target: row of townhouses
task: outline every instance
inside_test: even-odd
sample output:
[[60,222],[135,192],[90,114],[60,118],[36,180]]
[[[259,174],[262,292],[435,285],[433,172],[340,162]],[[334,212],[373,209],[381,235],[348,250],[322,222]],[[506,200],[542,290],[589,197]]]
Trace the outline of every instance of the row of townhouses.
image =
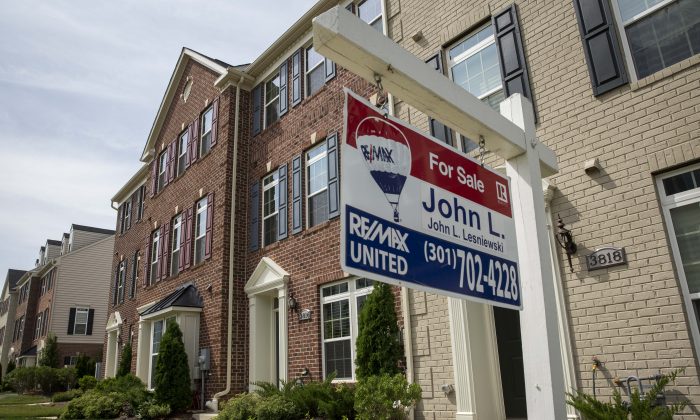
[[[434,70],[497,110],[504,99],[517,92],[533,104],[537,138],[557,154],[559,172],[542,181],[547,232],[553,283],[542,286],[551,291],[554,324],[547,326],[554,344],[542,365],[522,356],[534,352],[524,333],[533,327],[515,311],[405,288],[395,288],[408,378],[423,388],[415,418],[537,418],[545,401],[555,401],[554,418],[579,418],[564,402],[564,391],[579,389],[606,398],[628,378],[644,378],[682,368],[668,400],[685,399],[689,418],[700,409],[700,378],[698,374],[700,287],[700,6],[696,0],[576,0],[561,2],[506,0],[440,1],[400,0],[320,0],[251,63],[235,66],[184,47],[180,54],[139,158],[143,165],[111,199],[118,212],[115,235],[93,243],[111,256],[108,295],[61,294],[63,267],[80,258],[79,248],[60,256],[58,249],[32,271],[9,273],[3,296],[17,294],[3,310],[25,326],[17,337],[7,317],[2,356],[30,360],[47,321],[65,343],[79,331],[91,331],[96,347],[104,342],[102,375],[114,376],[125,344],[133,345],[132,371],[151,388],[162,335],[168,322],[178,322],[183,332],[193,387],[214,403],[248,390],[253,381],[321,380],[334,371],[338,382],[353,382],[359,309],[375,281],[351,276],[340,267],[339,168],[343,129],[344,87],[376,103],[378,87],[319,54],[313,47],[312,19],[337,5],[402,47]],[[477,143],[416,109],[399,97],[389,95],[388,112],[473,158],[481,153]],[[532,381],[542,370],[556,377],[557,390]],[[487,136],[485,162],[498,169],[505,163],[489,149]],[[524,289],[543,280],[525,278]],[[47,307],[49,315],[26,317]],[[55,286],[42,293],[47,276]],[[594,373],[591,368],[594,358],[601,363]]]
[[41,247],[33,269],[27,270],[8,269],[0,300],[0,361],[3,376],[7,371],[8,364],[11,360],[17,366],[33,366],[37,364],[37,358],[49,333],[56,335],[60,363],[66,366],[74,365],[79,355],[86,355],[96,360],[101,360],[103,351],[103,332],[108,314],[106,303],[109,293],[110,276],[115,231],[73,224],[69,233],[64,233],[61,240],[49,240]]

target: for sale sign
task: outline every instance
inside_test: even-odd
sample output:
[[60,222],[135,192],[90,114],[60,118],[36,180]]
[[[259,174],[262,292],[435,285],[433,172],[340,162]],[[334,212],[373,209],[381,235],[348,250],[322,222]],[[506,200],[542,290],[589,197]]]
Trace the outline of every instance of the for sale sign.
[[342,267],[346,272],[394,284],[515,309],[522,308],[514,222],[512,215],[508,179],[448,146],[393,117],[384,115],[363,99],[346,89],[344,140],[341,155],[341,253]]

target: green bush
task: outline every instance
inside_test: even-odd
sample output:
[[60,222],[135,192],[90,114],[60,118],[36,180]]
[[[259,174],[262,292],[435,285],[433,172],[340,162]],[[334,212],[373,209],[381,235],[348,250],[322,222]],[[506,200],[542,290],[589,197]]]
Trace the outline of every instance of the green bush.
[[78,384],[79,388],[85,391],[92,389],[96,387],[98,381],[95,377],[90,375],[87,375],[82,377],[78,380]]
[[116,376],[124,376],[130,373],[131,371],[132,355],[132,351],[131,344],[127,343],[123,348]]
[[62,382],[58,372],[61,369],[57,369],[45,366],[34,367],[35,371],[35,379],[37,384],[43,393],[48,394],[61,390],[67,389],[66,385]]
[[125,376],[116,378],[109,378],[98,382],[95,388],[87,391],[81,396],[72,400],[68,405],[61,418],[69,419],[92,418],[113,418],[121,415],[134,416],[138,410],[151,396],[139,378],[130,374]]
[[21,367],[15,369],[6,375],[6,380],[10,387],[16,392],[21,394],[36,390],[36,368],[32,367]]
[[77,377],[81,378],[88,375],[93,376],[95,375],[95,361],[87,355],[82,354],[77,357],[75,368],[77,373]]
[[13,371],[16,367],[14,360],[10,360],[8,363],[6,371],[6,375]]
[[181,330],[176,322],[169,322],[161,340],[155,370],[154,381],[155,397],[158,402],[169,405],[173,411],[177,412],[186,409],[191,405],[192,395],[188,361],[183,342]]
[[256,408],[261,399],[261,397],[256,393],[243,393],[236,396],[228,401],[218,415],[216,420],[247,420],[251,418],[255,418]]
[[300,416],[297,408],[293,402],[281,395],[273,395],[260,401],[256,407],[256,416],[257,420],[296,420],[304,415]]
[[355,419],[356,415],[354,407],[355,397],[355,387],[344,384],[340,384],[340,385],[333,387],[330,400],[323,400],[319,401],[319,416],[329,419],[346,419],[351,420]]
[[577,409],[585,420],[672,420],[673,416],[681,412],[686,405],[684,402],[676,403],[668,406],[654,405],[658,396],[663,394],[664,388],[671,382],[675,382],[676,377],[685,370],[679,369],[666,375],[662,375],[647,393],[641,395],[638,389],[633,390],[629,403],[623,401],[619,390],[614,389],[612,402],[601,402],[594,397],[578,390],[573,394],[567,393],[568,398],[567,403]]
[[399,363],[403,356],[403,351],[395,309],[395,300],[392,288],[387,283],[375,282],[374,289],[363,304],[358,321],[358,334],[356,344],[356,374],[359,379],[373,375],[393,375],[400,372]]
[[44,345],[42,349],[39,354],[38,361],[38,365],[54,368],[60,368],[58,350],[57,339],[54,333],[49,332]]
[[73,389],[68,391],[54,393],[52,397],[52,402],[56,403],[57,402],[63,402],[70,401],[82,395],[83,391],[79,389]]
[[77,373],[75,368],[71,367],[67,368],[60,368],[55,370],[59,378],[60,383],[62,384],[62,389],[71,389],[76,387],[77,383]]
[[165,418],[169,415],[171,411],[170,407],[166,404],[157,404],[152,401],[145,401],[138,410],[137,418],[144,419],[160,419]]
[[388,375],[372,376],[361,379],[358,383],[355,393],[355,409],[357,413],[357,418],[361,420],[367,419],[395,420],[406,418],[407,412],[421,399],[421,387],[417,384],[409,384],[403,374],[397,374],[393,376]]

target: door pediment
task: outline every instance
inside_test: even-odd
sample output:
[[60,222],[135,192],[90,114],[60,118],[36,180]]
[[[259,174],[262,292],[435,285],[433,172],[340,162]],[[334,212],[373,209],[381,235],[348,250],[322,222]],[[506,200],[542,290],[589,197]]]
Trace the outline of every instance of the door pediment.
[[244,289],[247,295],[250,296],[272,290],[279,289],[285,286],[289,278],[289,274],[271,259],[267,257],[263,257],[250,277],[246,284]]

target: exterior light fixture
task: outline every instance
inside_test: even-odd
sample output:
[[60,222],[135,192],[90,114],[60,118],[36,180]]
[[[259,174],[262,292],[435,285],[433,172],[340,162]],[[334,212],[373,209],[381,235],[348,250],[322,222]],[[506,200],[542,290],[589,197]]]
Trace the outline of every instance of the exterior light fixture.
[[572,256],[576,253],[577,249],[577,245],[573,240],[572,235],[570,230],[566,228],[560,216],[558,216],[558,221],[557,223],[558,231],[555,236],[556,240],[561,248],[564,250],[567,256],[571,272],[574,272],[572,265]]
[[295,298],[290,294],[288,301],[288,308],[296,312],[298,311],[298,304]]

